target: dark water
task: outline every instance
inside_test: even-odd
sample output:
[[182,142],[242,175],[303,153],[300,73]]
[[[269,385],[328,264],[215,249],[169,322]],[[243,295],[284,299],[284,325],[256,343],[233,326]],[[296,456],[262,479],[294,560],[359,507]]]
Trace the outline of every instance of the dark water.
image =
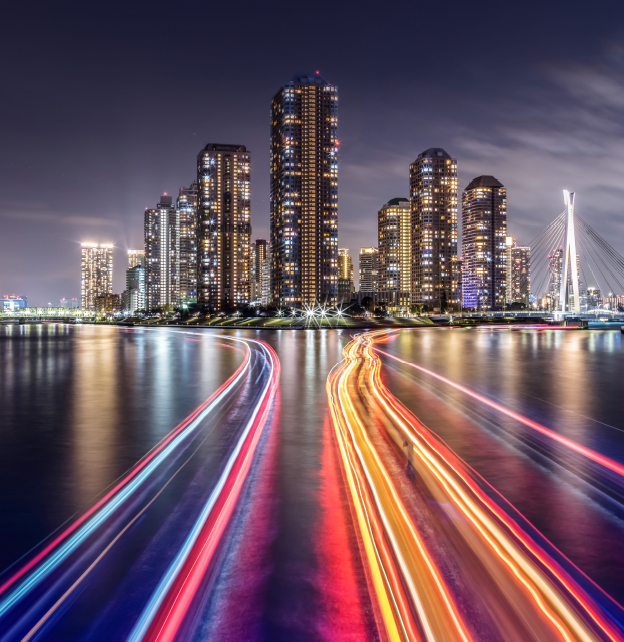
[[[5,569],[75,514],[87,509],[96,497],[224,382],[242,361],[236,350],[225,350],[205,338],[213,329],[190,336],[169,331],[85,326],[33,325],[0,329],[0,570]],[[328,419],[325,381],[349,339],[347,331],[249,331],[228,331],[232,335],[263,339],[275,349],[281,361],[282,377],[277,402],[221,556],[220,578],[205,601],[205,625],[217,639],[307,640],[377,638]],[[385,358],[382,378],[395,395],[482,475],[581,570],[619,601],[624,603],[624,502],[618,480],[528,429],[418,371]],[[622,413],[624,357],[620,332],[494,332],[428,329],[402,332],[383,349],[461,384],[619,462],[624,462],[624,419]],[[233,630],[232,612],[244,602],[246,615]],[[351,625],[342,635],[339,624],[347,618]]]

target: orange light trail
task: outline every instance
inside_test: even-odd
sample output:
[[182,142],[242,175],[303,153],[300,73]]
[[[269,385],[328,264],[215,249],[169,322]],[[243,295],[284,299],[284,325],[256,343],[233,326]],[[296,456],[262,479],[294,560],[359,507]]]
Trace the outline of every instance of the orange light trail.
[[[623,638],[590,596],[491,499],[487,496],[470,476],[469,469],[458,457],[432,436],[426,427],[393,397],[380,380],[381,361],[371,348],[374,341],[388,336],[389,331],[381,330],[357,336],[344,350],[344,361],[329,374],[327,388],[335,431],[376,595],[383,624],[390,639],[469,642],[475,638],[435,558],[421,535],[422,521],[410,515],[386,465],[382,454],[371,438],[374,423],[367,415],[368,411],[379,417],[398,446],[411,444],[415,458],[413,464],[418,474],[440,506],[451,512],[455,528],[491,576],[494,596],[504,614],[497,625],[514,616],[527,623],[525,630],[505,639],[563,640],[567,642],[619,641]],[[403,582],[391,581],[398,572]],[[402,584],[408,588],[405,592],[395,589]]]

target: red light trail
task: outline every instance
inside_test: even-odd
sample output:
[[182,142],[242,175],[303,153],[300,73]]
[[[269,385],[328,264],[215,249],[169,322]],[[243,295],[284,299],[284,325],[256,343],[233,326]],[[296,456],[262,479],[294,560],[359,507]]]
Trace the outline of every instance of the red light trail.
[[[470,618],[471,604],[482,592],[492,614],[490,625],[494,634],[507,640],[563,640],[567,642],[623,639],[619,630],[588,593],[507,514],[480,487],[477,476],[392,395],[380,380],[381,363],[372,344],[387,337],[388,331],[382,330],[357,336],[344,350],[345,360],[334,369],[328,378],[327,389],[335,432],[348,485],[383,628],[389,640],[464,641],[482,639]],[[424,512],[411,508],[410,493],[391,471],[393,457],[405,458],[405,446],[410,448],[417,485],[424,487],[431,499]],[[451,562],[445,558],[455,549],[462,551],[462,575],[473,591],[461,592],[444,570]],[[441,532],[452,538],[441,543],[426,536],[441,512],[452,523]],[[390,452],[381,445],[376,427],[395,445]],[[485,576],[479,569],[489,569]]]

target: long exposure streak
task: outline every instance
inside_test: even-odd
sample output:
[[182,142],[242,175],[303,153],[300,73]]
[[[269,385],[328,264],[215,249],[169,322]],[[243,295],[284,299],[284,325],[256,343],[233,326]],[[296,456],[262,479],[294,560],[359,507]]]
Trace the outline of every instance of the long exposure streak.
[[[527,640],[563,640],[567,642],[624,639],[617,623],[604,613],[592,597],[507,514],[481,488],[464,463],[442,443],[384,387],[380,377],[381,363],[371,348],[375,340],[385,338],[387,331],[368,332],[355,338],[344,350],[344,361],[329,374],[327,389],[335,432],[378,607],[379,618],[390,640],[464,641],[484,639],[482,628],[488,628],[493,638],[523,642]],[[432,500],[416,511],[404,483],[389,472],[395,457],[404,457],[409,444],[408,460],[416,473],[414,482]],[[447,558],[454,547],[462,552],[463,582],[452,581],[447,569],[453,566]],[[469,616],[478,609],[482,593],[490,612],[479,626]],[[446,515],[440,533],[453,539],[443,544],[425,535],[440,524],[440,511]],[[461,588],[472,584],[471,573],[480,578],[471,591]]]
[[624,466],[607,457],[572,440],[561,435],[556,432],[509,409],[465,387],[423,367],[409,362],[376,347],[375,351],[424,373],[462,392],[467,395],[546,436],[623,477],[624,477]]
[[[259,388],[250,387],[255,399],[252,406],[245,410],[246,422],[229,456],[224,462],[219,476],[192,530],[149,601],[135,627],[130,639],[173,639],[200,585],[235,506],[268,417],[279,381],[280,365],[275,352],[263,341],[220,336],[217,346],[236,348],[244,356],[236,371],[216,391],[152,449],[87,511],[57,535],[0,586],[0,618],[4,617],[45,579],[59,587],[45,595],[50,604],[19,639],[29,640],[53,620],[52,616],[117,542],[156,500],[195,454],[211,433],[211,429],[202,430],[202,436],[189,454],[187,446],[193,443],[191,435],[198,433],[208,415],[222,406],[236,390],[243,390],[244,376]],[[64,585],[63,573],[51,574],[73,554],[72,564],[79,565],[87,539],[91,548],[88,553],[92,560],[71,583]],[[153,496],[126,521],[115,521],[141,487],[148,487]],[[167,464],[181,461],[174,473],[167,474]],[[112,533],[105,538],[89,539],[95,533],[106,534],[106,528]],[[188,335],[200,333],[174,331]],[[16,626],[26,626],[26,620]]]

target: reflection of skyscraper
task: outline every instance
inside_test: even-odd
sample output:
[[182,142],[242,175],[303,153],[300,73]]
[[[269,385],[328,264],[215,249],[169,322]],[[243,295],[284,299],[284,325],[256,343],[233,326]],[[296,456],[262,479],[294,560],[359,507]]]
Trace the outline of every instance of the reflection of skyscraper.
[[504,308],[507,284],[506,263],[507,214],[506,205],[506,189],[495,177],[486,175],[474,178],[462,193],[462,242],[463,264],[462,284],[463,306],[471,308],[499,310]]
[[179,221],[179,300],[180,304],[196,303],[197,297],[197,183],[193,182],[188,188],[180,188],[176,204],[177,213]]
[[95,298],[107,294],[112,294],[113,262],[113,244],[81,243],[81,309],[95,311]]
[[318,302],[335,303],[337,295],[337,256],[338,164],[337,160],[338,90],[319,75],[296,76],[278,90],[272,100],[271,111],[271,181],[270,196],[273,299],[278,305],[295,307]]
[[378,292],[378,248],[374,247],[360,248],[359,259],[359,291],[369,293]]
[[410,183],[412,250],[412,273],[411,278],[412,302],[427,305],[436,310],[459,306],[457,295],[459,277],[457,269],[457,161],[441,148],[430,148],[419,155],[410,166]]
[[164,194],[155,208],[145,210],[144,226],[146,272],[145,276],[146,284],[146,308],[152,310],[163,305],[178,305],[179,264],[179,222],[176,210],[172,203],[172,197]]
[[378,213],[378,288],[380,292],[411,292],[411,255],[412,251],[411,242],[411,209],[409,200],[404,198],[394,198],[384,205]]
[[250,216],[250,152],[243,145],[208,144],[199,154],[197,159],[198,185],[198,301],[214,310],[248,304],[250,295],[249,270],[250,237],[251,233]]

